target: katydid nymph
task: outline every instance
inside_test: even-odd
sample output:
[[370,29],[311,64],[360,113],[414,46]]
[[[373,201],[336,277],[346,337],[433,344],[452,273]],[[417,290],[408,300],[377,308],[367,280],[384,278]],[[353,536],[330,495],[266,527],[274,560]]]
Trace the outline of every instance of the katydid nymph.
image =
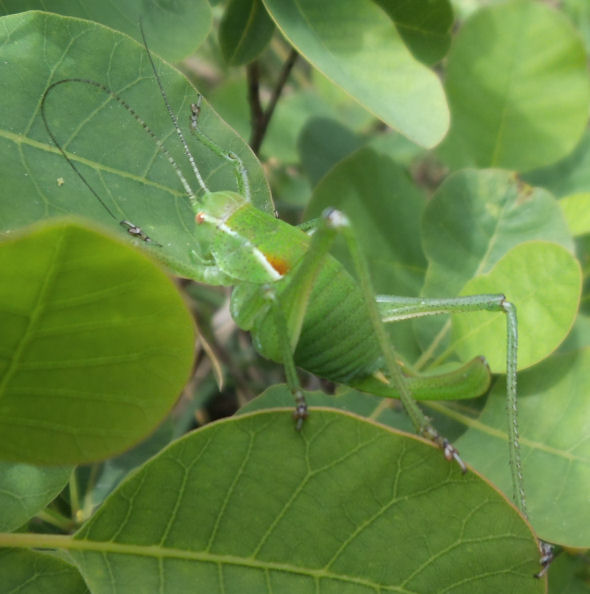
[[[326,379],[381,396],[400,399],[417,432],[440,448],[447,459],[456,461],[464,473],[467,468],[453,445],[435,429],[413,398],[417,395],[424,399],[476,396],[484,392],[489,385],[489,371],[483,359],[477,358],[453,371],[437,375],[419,376],[406,369],[385,331],[384,322],[441,314],[483,310],[504,312],[507,320],[507,367],[508,435],[515,503],[526,516],[519,449],[516,398],[517,323],[515,307],[502,295],[482,295],[443,299],[392,297],[375,297],[366,261],[354,236],[353,223],[340,211],[329,209],[303,228],[293,226],[252,205],[248,172],[239,156],[218,146],[200,127],[201,97],[191,105],[190,129],[195,139],[235,169],[236,190],[211,191],[201,173],[159,77],[150,50],[145,43],[146,52],[166,109],[195,177],[199,190],[195,191],[162,141],[120,95],[102,83],[82,78],[61,79],[47,86],[41,102],[41,115],[50,138],[108,215],[131,235],[156,251],[165,249],[156,234],[148,236],[139,223],[118,217],[84,177],[73,160],[62,147],[51,127],[47,110],[50,94],[61,85],[78,83],[93,86],[126,109],[151,138],[176,173],[194,213],[195,234],[206,252],[191,254],[206,268],[208,284],[233,285],[231,312],[238,326],[250,332],[257,350],[264,356],[284,365],[287,383],[295,399],[295,428],[301,431],[309,410],[295,369],[299,367]],[[354,277],[329,253],[336,235],[344,237],[354,265]]]

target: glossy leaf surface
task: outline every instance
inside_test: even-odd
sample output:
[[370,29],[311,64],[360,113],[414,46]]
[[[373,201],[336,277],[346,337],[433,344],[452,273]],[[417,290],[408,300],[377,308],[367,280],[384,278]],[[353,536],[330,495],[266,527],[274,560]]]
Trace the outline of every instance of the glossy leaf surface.
[[180,60],[195,50],[207,38],[212,22],[211,8],[207,0],[176,0],[172,3],[168,3],[140,0],[121,0],[115,4],[106,2],[96,2],[92,0],[78,0],[74,2],[67,0],[4,0],[0,9],[0,15],[36,10],[41,10],[68,16],[82,18],[97,22],[127,34],[141,43],[140,19],[152,51],[170,60]]
[[19,528],[58,495],[68,481],[72,469],[68,467],[57,467],[51,468],[34,466],[23,464],[14,464],[2,462],[0,466],[0,531],[8,532]]
[[448,50],[451,42],[450,30],[453,23],[453,11],[449,0],[413,0],[409,2],[401,2],[394,0],[375,0],[379,5],[387,12],[395,23],[397,28],[408,47],[417,58],[427,64],[432,64],[442,59]]
[[[531,521],[541,538],[568,546],[586,548],[590,546],[590,521],[587,494],[590,487],[590,401],[585,396],[590,388],[590,351],[585,348],[571,353],[555,355],[539,365],[519,375],[519,403],[520,437],[528,508]],[[499,460],[506,455],[508,447],[505,429],[498,432],[494,428],[505,426],[505,400],[503,394],[503,382],[499,382],[488,399],[481,416],[457,443],[467,460],[507,492],[512,491],[508,464],[500,464]]]
[[[0,114],[0,171],[5,189],[0,198],[0,227],[4,230],[17,228],[33,221],[67,213],[82,215],[126,234],[118,225],[119,217],[133,222],[163,247],[151,251],[179,274],[204,280],[208,278],[202,258],[203,247],[195,236],[194,215],[177,175],[151,138],[132,116],[105,93],[86,83],[61,84],[48,97],[46,107],[48,121],[53,132],[90,184],[114,213],[116,220],[111,217],[71,168],[49,139],[40,115],[41,97],[50,83],[69,77],[80,77],[95,80],[117,91],[164,142],[196,192],[198,187],[174,131],[147,60],[145,48],[127,37],[97,24],[43,13],[28,13],[6,17],[0,36],[0,59],[6,63],[0,74],[0,85],[12,89]],[[258,163],[246,145],[203,103],[200,124],[202,129],[222,146],[240,155],[249,171],[253,202],[259,208],[272,212],[269,191]],[[209,189],[236,189],[235,170],[184,130]],[[182,125],[188,125],[189,104],[197,99],[196,92],[178,72],[155,58],[163,84]],[[15,200],[14,195],[29,197]]]
[[265,48],[269,43],[274,31],[274,25],[267,13],[261,0],[232,0],[226,8],[219,30],[219,38],[221,49],[228,64],[235,66],[248,63],[256,58]]
[[0,268],[3,280],[0,290],[1,343],[0,376],[2,381],[0,395],[1,457],[10,460],[50,464],[80,463],[109,457],[133,445],[153,430],[176,401],[191,371],[194,345],[194,328],[191,316],[175,286],[162,270],[144,255],[126,245],[80,226],[60,223],[36,228],[28,233],[0,243]]
[[0,553],[0,582],[3,593],[16,592],[20,594],[87,594],[89,591],[82,577],[74,566],[54,556],[44,553],[22,550],[2,549]]
[[532,578],[539,554],[529,529],[511,505],[473,472],[463,476],[457,467],[446,462],[440,452],[422,441],[342,413],[316,409],[300,434],[294,431],[289,410],[260,413],[213,424],[174,443],[119,487],[75,538],[70,551],[94,593],[121,592],[131,582],[138,591],[184,592],[198,583],[201,590],[213,593],[282,591],[329,592],[425,591],[433,587],[461,592],[495,592],[508,588],[523,593],[544,592],[543,582]]
[[444,157],[455,167],[476,165],[482,167],[502,167],[523,171],[551,163],[567,155],[577,144],[586,126],[590,96],[590,82],[586,65],[586,55],[582,41],[566,18],[541,2],[516,0],[482,8],[463,24],[450,52],[445,83],[452,115],[452,128],[441,150]]
[[406,47],[395,27],[385,13],[370,0],[330,0],[320,3],[313,0],[302,0],[295,3],[290,0],[263,0],[270,14],[283,34],[298,51],[319,70],[387,124],[421,145],[431,147],[438,144],[448,129],[449,118],[446,100],[439,81],[434,73],[415,60]]

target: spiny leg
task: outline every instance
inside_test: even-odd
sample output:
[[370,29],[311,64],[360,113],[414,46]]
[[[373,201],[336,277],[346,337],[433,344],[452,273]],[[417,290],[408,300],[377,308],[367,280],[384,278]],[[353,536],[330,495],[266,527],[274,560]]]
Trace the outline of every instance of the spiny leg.
[[378,296],[377,300],[382,322],[390,322],[432,315],[461,313],[479,311],[498,311],[506,314],[507,349],[506,354],[506,386],[508,421],[508,436],[514,500],[522,514],[527,516],[520,451],[517,410],[517,366],[518,332],[516,309],[502,294],[484,294],[480,295],[439,299]]
[[286,319],[277,298],[274,288],[270,287],[265,287],[265,298],[270,302],[272,312],[278,335],[287,384],[295,400],[295,409],[293,413],[293,417],[296,423],[296,430],[299,431],[303,428],[303,423],[308,416],[308,407],[305,398],[296,370]]
[[[312,290],[316,279],[323,266],[336,234],[324,219],[318,219],[310,244],[304,256],[295,269],[291,271],[288,281],[291,291],[284,292],[278,297],[274,287],[265,287],[265,297],[270,301],[273,318],[276,329],[288,386],[295,399],[296,407],[293,414],[296,424],[296,430],[301,430],[304,421],[308,415],[308,409],[303,392],[296,371],[294,356],[295,349],[300,335],[301,327],[309,302]],[[289,311],[293,327],[289,327],[285,311]]]
[[392,383],[399,393],[405,408],[418,432],[432,441],[442,449],[446,458],[455,460],[465,473],[466,468],[457,451],[447,439],[439,435],[422,412],[412,397],[380,318],[370,281],[368,269],[356,241],[353,236],[348,220],[344,214],[335,210],[326,210],[314,226],[314,231],[310,245],[304,257],[291,274],[289,285],[291,292],[285,291],[280,295],[281,306],[290,312],[290,319],[298,321],[291,328],[287,328],[287,323],[282,321],[283,331],[279,333],[279,337],[284,337],[282,349],[285,357],[292,361],[301,326],[315,280],[337,234],[342,234],[345,238],[352,256],[369,316]]
[[343,235],[350,253],[374,332],[384,359],[387,373],[392,384],[399,393],[402,403],[418,434],[428,439],[442,449],[446,459],[456,461],[464,473],[467,469],[456,448],[445,438],[436,431],[417,404],[412,396],[399,365],[396,353],[385,331],[377,306],[367,264],[352,230],[349,220],[342,212],[335,210],[329,210],[324,212],[322,216],[328,226]]
[[[377,301],[383,323],[432,315],[461,313],[473,311],[500,311],[506,314],[507,336],[506,386],[509,448],[514,501],[523,515],[528,518],[523,479],[519,437],[517,407],[517,365],[518,333],[516,307],[501,294],[478,295],[450,298],[419,298],[390,296],[378,296]],[[534,575],[538,578],[543,577],[556,556],[555,546],[540,539],[539,544],[541,570]]]

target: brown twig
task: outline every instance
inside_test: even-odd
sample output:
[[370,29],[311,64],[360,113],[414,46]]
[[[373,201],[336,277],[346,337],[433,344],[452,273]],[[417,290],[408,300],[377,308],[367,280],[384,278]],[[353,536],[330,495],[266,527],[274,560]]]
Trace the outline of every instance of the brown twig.
[[270,121],[279,98],[298,56],[296,49],[291,49],[290,53],[282,69],[272,94],[266,110],[263,110],[260,99],[259,74],[259,66],[257,61],[250,63],[247,69],[248,89],[248,98],[250,106],[252,130],[250,145],[255,154],[258,154],[267,130]]

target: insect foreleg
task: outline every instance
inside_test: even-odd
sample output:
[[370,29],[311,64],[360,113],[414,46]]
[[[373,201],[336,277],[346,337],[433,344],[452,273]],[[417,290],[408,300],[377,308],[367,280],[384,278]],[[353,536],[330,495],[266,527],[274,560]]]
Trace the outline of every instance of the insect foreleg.
[[230,163],[234,169],[237,185],[238,193],[245,197],[251,203],[251,192],[248,174],[243,162],[237,154],[232,151],[227,151],[223,149],[218,145],[201,130],[198,121],[201,111],[201,105],[202,97],[199,93],[197,103],[191,104],[190,124],[191,130],[198,140],[216,155]]

